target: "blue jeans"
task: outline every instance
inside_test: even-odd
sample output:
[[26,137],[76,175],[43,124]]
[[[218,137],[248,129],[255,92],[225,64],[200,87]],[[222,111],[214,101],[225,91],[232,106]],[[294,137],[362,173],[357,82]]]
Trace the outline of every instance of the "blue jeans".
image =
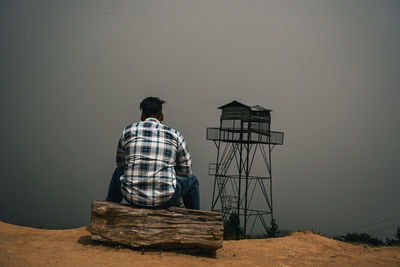
[[[175,205],[179,199],[182,197],[185,208],[200,210],[200,204],[199,183],[196,176],[192,175],[187,177],[183,177],[177,176],[176,179],[177,182],[175,192],[171,199],[169,201],[158,206],[148,206],[138,205],[133,203],[132,205],[136,207],[143,208],[166,208]],[[121,185],[120,178],[124,173],[124,168],[118,167],[115,170],[110,183],[106,201],[121,203],[123,196],[121,192]]]

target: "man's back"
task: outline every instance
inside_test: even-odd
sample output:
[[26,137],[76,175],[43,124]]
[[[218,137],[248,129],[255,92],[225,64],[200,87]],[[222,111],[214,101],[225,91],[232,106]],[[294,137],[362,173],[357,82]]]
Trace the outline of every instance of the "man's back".
[[118,143],[117,158],[117,166],[125,168],[124,175],[120,177],[121,185],[121,192],[126,200],[131,203],[147,206],[157,206],[168,201],[173,196],[176,186],[176,175],[181,176],[189,176],[192,174],[190,157],[185,140],[179,132],[167,126],[162,124],[156,118],[148,118],[141,122],[131,124],[125,128]]

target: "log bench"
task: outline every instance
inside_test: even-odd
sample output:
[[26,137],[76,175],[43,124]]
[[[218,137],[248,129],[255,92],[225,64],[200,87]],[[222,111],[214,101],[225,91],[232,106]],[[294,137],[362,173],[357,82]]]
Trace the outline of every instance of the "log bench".
[[199,248],[206,251],[214,251],[222,247],[223,233],[223,223],[221,214],[217,212],[171,207],[167,209],[142,209],[123,204],[103,201],[93,201],[91,208],[91,223],[90,230],[92,240],[114,244],[121,244],[133,247],[144,247],[151,246],[169,249],[170,248]]

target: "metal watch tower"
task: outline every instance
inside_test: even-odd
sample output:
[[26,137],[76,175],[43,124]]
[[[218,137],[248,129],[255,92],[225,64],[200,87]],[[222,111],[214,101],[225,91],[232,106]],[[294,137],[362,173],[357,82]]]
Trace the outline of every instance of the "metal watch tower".
[[[262,224],[262,229],[267,230],[267,217],[273,218],[271,153],[275,145],[282,145],[284,134],[270,130],[271,119],[270,110],[260,106],[250,106],[234,101],[221,107],[220,128],[207,128],[206,139],[213,141],[217,149],[217,156],[216,163],[209,163],[209,175],[214,176],[214,184],[211,209],[222,213],[223,218],[227,219],[232,213],[238,214],[244,236],[251,235],[256,224]],[[262,169],[262,175],[256,175],[252,169],[254,161],[261,161]]]

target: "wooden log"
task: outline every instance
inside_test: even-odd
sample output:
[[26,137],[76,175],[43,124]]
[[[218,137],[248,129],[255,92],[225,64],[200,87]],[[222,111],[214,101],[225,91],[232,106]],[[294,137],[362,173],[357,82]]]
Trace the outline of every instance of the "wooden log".
[[223,223],[221,214],[217,212],[171,207],[167,209],[141,209],[130,206],[107,202],[94,201],[92,204],[91,215],[91,225],[90,230],[92,240],[109,243],[120,244],[136,247],[154,246],[162,248],[198,248],[208,251],[214,251],[222,247],[223,233]]

